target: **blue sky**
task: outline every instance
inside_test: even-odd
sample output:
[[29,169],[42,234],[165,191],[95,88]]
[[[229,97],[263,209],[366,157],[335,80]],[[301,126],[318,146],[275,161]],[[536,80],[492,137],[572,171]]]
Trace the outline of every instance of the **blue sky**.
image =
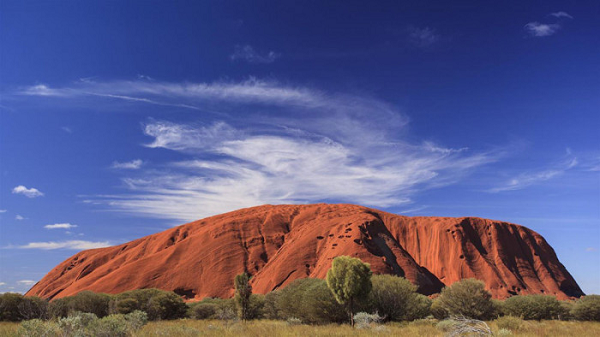
[[586,293],[600,293],[600,5],[595,1],[560,2],[556,1],[433,2],[273,1],[137,1],[0,1],[0,291],[25,291],[57,264],[81,249],[121,243],[210,215],[261,204],[328,202],[357,203],[405,215],[477,216],[522,224],[543,234]]

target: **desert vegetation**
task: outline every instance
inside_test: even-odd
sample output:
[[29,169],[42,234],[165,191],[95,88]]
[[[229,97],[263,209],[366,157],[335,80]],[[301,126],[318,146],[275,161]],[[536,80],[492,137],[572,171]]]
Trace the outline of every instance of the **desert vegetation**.
[[3,323],[0,327],[0,335],[37,336],[145,336],[241,335],[360,335],[369,333],[424,336],[477,334],[482,335],[600,335],[600,295],[590,295],[571,301],[559,301],[554,296],[542,295],[513,296],[503,301],[493,300],[480,280],[466,279],[448,286],[434,299],[418,294],[415,286],[404,278],[390,275],[372,275],[368,265],[357,259],[348,257],[338,257],[334,261],[326,280],[309,278],[296,280],[286,287],[264,295],[253,294],[249,274],[240,274],[235,279],[236,296],[231,299],[206,298],[201,301],[185,303],[176,293],[154,289],[140,289],[113,295],[84,291],[73,296],[60,298],[49,302],[37,297],[25,297],[19,294],[7,293],[0,295],[0,320],[13,323]]

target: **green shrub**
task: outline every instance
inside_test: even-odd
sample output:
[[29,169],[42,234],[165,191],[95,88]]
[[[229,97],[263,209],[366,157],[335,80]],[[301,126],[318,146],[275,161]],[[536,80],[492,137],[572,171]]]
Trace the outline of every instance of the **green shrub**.
[[96,320],[88,329],[92,336],[97,337],[127,337],[130,331],[130,327],[128,323],[123,314],[113,314],[108,316],[107,316],[100,320]]
[[430,308],[430,312],[432,316],[439,320],[443,320],[447,318],[448,318],[449,314],[445,308],[443,307],[439,297],[432,301]]
[[438,299],[440,307],[444,309],[450,316],[462,316],[475,319],[488,319],[494,316],[495,312],[494,304],[491,300],[491,294],[485,288],[485,284],[481,281],[474,279],[465,279],[451,285],[443,289]]
[[574,318],[578,320],[585,321],[600,321],[600,295],[589,295],[583,297],[576,301],[572,308],[571,313]]
[[146,312],[149,320],[161,320],[176,319],[185,317],[188,308],[180,296],[174,293],[157,289],[141,289],[122,293],[114,296],[110,304],[111,312],[116,313],[127,313],[139,310]]
[[456,322],[452,320],[446,319],[440,321],[436,324],[436,328],[441,331],[444,332],[449,332],[454,330],[456,325]]
[[339,323],[347,321],[348,317],[346,309],[342,304],[338,303],[329,289],[325,281],[320,279],[307,278],[295,280],[288,286],[280,291],[277,301],[277,311],[282,319],[297,318],[306,323]]
[[127,314],[132,312],[138,309],[139,305],[138,301],[134,298],[125,298],[123,299],[122,299],[111,301],[111,313],[116,314]]
[[369,296],[369,311],[378,313],[388,320],[399,321],[425,317],[428,315],[430,302],[416,292],[417,287],[407,280],[407,279],[391,275],[375,275],[371,277],[372,289]]
[[365,312],[360,312],[354,315],[354,320],[356,328],[363,329],[368,329],[376,327],[383,319],[384,318],[380,316],[376,313],[374,314],[370,314]]
[[127,321],[129,328],[129,330],[134,331],[136,331],[142,328],[148,321],[148,317],[147,313],[144,312],[139,310],[137,310],[133,312],[125,315],[125,320]]
[[246,314],[248,319],[260,319],[264,317],[265,296],[260,294],[252,294],[250,297]]
[[21,337],[50,337],[59,336],[60,332],[57,325],[53,322],[44,321],[40,319],[33,319],[31,320],[23,321],[19,326],[17,331],[17,335]]
[[108,315],[100,320],[94,313],[76,313],[67,317],[59,318],[56,322],[52,321],[44,321],[37,319],[22,322],[18,329],[18,335],[28,337],[52,337],[56,336],[77,337],[123,337],[132,335],[132,333],[140,329],[147,321],[147,314],[140,311],[135,311],[127,315],[119,314]]
[[505,300],[503,306],[503,310],[505,314],[528,320],[557,319],[562,314],[564,314],[564,310],[562,305],[554,296],[544,295],[526,295],[522,296],[514,296]]
[[188,317],[199,320],[204,319],[210,319],[215,318],[216,313],[218,309],[218,306],[212,303],[199,302],[191,305],[188,311]]
[[265,295],[264,310],[264,317],[268,319],[272,319],[276,320],[281,318],[277,306],[277,302],[279,298],[280,292],[281,291],[274,291],[270,292]]
[[409,311],[409,315],[407,317],[408,320],[412,320],[425,318],[431,315],[431,307],[433,302],[430,298],[426,296],[421,294],[417,294],[416,300],[413,304]]
[[519,331],[523,326],[524,322],[521,318],[510,316],[504,316],[495,320],[496,324],[497,325],[499,329],[507,329],[514,332]]
[[87,331],[89,327],[95,323],[99,319],[96,315],[92,313],[85,313],[79,312],[71,315],[67,317],[63,317],[57,320],[57,324],[60,331],[62,335],[71,336],[85,336]]
[[75,295],[54,300],[48,305],[48,311],[51,317],[57,318],[66,317],[76,312],[92,313],[99,317],[103,317],[109,314],[109,304],[111,300],[111,296],[107,294],[97,293],[90,291],[83,291]]
[[19,306],[21,305],[24,300],[24,296],[20,294],[16,293],[5,293],[0,295],[0,321],[22,321],[23,317],[19,310]]

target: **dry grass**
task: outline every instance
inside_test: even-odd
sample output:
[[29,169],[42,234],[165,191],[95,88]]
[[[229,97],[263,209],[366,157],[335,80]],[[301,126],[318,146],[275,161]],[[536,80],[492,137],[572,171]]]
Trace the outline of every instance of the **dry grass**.
[[[435,327],[436,320],[423,320],[407,323],[392,323],[386,324],[380,329],[363,330],[353,329],[346,325],[324,325],[320,326],[300,325],[289,325],[285,322],[277,321],[262,320],[245,323],[231,323],[225,324],[221,321],[211,320],[178,320],[174,321],[150,322],[134,335],[135,337],[182,336],[213,336],[218,337],[237,336],[371,336],[375,335],[404,336],[419,336],[423,337],[436,336],[444,336],[442,332]],[[512,331],[515,336],[533,337],[542,336],[574,336],[578,337],[591,336],[600,336],[600,322],[532,321],[525,321],[518,331]],[[0,322],[0,336],[17,337],[18,323],[12,323]],[[494,320],[489,323],[494,334],[499,330]]]

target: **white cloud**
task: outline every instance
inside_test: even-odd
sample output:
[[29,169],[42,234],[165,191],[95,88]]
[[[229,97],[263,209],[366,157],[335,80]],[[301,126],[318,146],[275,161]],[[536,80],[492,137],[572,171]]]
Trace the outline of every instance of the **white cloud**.
[[531,22],[526,24],[524,28],[530,36],[537,37],[541,37],[550,36],[554,34],[561,28],[559,24],[545,24],[537,22]]
[[440,35],[433,29],[429,27],[420,28],[416,27],[409,27],[409,36],[411,41],[415,44],[421,47],[426,47],[430,46],[434,44],[440,40]]
[[19,220],[19,221],[23,220],[27,219],[26,218],[22,216],[17,214],[15,217],[15,220]]
[[563,174],[568,170],[578,165],[577,158],[573,157],[563,162],[558,164],[551,168],[539,171],[527,172],[522,173],[511,179],[504,184],[500,186],[491,189],[488,191],[494,193],[507,191],[518,190],[549,180]]
[[44,228],[49,229],[66,229],[75,228],[78,226],[68,223],[60,223],[58,224],[49,224],[44,226]]
[[282,55],[273,51],[269,51],[268,53],[264,53],[256,51],[252,46],[248,45],[240,46],[242,45],[236,45],[234,49],[234,53],[230,56],[231,60],[244,60],[250,63],[261,63],[265,64],[274,62],[278,58]]
[[37,197],[44,196],[44,193],[41,192],[35,188],[29,188],[29,189],[22,185],[16,186],[18,187],[13,188],[12,193],[15,194],[20,194],[24,195],[29,198],[33,198]]
[[597,248],[593,247],[588,247],[584,250],[587,252],[597,252],[598,250]]
[[[149,216],[187,221],[248,206],[264,204],[301,203],[330,200],[365,204],[383,207],[409,203],[411,195],[418,189],[432,188],[454,182],[468,170],[495,160],[492,154],[469,154],[462,150],[442,149],[431,144],[413,145],[400,142],[382,142],[369,133],[386,133],[384,126],[379,130],[364,128],[359,130],[355,124],[351,129],[356,132],[354,140],[335,141],[328,137],[305,130],[293,130],[285,132],[275,129],[258,134],[238,130],[221,122],[204,128],[166,122],[155,121],[145,126],[145,132],[156,140],[149,145],[212,158],[208,160],[198,159],[171,163],[167,170],[143,172],[137,177],[123,179],[131,194],[103,196],[96,201],[122,211]],[[214,136],[214,130],[225,130],[223,139]]]
[[5,248],[30,249],[52,250],[59,249],[78,250],[93,249],[98,248],[107,247],[111,245],[109,241],[97,242],[78,240],[70,240],[68,241],[56,242],[52,241],[48,242],[32,242],[25,245],[17,246],[9,246]]
[[31,286],[38,282],[37,281],[31,280],[21,280],[17,281],[18,284],[22,285]]
[[129,162],[119,162],[115,161],[111,166],[111,168],[116,169],[127,169],[136,170],[141,168],[144,162],[140,159],[136,159]]
[[8,210],[2,209],[0,209],[0,213],[6,213],[7,211]]
[[[156,102],[177,106],[186,105],[209,110],[215,108],[242,111],[215,122],[214,118],[202,124],[186,124],[151,120],[144,125],[144,133],[153,139],[145,146],[176,151],[189,157],[176,162],[164,163],[158,168],[133,170],[123,180],[126,194],[86,197],[86,202],[133,214],[186,221],[235,209],[264,203],[349,202],[384,207],[409,203],[416,191],[446,185],[457,181],[472,169],[497,160],[498,153],[474,153],[467,148],[450,149],[430,142],[412,143],[404,140],[405,127],[409,119],[393,105],[360,92],[340,93],[253,79],[240,82],[191,83],[175,83],[152,81],[77,82],[71,87],[53,89],[44,86],[42,93],[52,93],[63,99],[93,95],[97,97],[126,97],[133,102]],[[22,94],[37,95],[35,90],[23,89]]]
[[71,128],[64,126],[60,128],[62,129],[60,130],[62,130],[67,133],[71,133],[73,132]]
[[573,17],[569,14],[563,11],[558,11],[560,12],[556,12],[549,14],[552,16],[559,18],[566,18],[573,19]]

